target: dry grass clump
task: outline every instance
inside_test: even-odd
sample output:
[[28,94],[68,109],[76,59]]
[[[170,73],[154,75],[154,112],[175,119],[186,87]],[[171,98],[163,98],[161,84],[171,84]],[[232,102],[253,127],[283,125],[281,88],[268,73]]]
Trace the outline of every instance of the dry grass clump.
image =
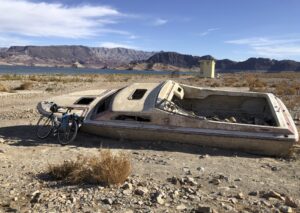
[[127,178],[130,174],[132,169],[131,162],[130,158],[128,154],[123,152],[114,153],[109,150],[100,150],[99,155],[90,157],[77,156],[79,157],[75,160],[71,161],[66,161],[60,165],[49,165],[48,172],[51,176],[59,180],[62,180],[68,183],[73,184],[100,184],[106,186],[116,184],[120,184],[124,183]]
[[238,79],[231,77],[226,77],[228,78],[224,78],[224,86],[229,87],[233,86],[233,85],[239,81]]
[[0,92],[8,92],[9,90],[7,87],[0,83]]
[[2,74],[4,75],[0,75],[0,79],[3,80],[20,80],[24,77],[22,75],[12,74]]
[[222,85],[218,82],[214,82],[209,86],[212,87],[220,87]]
[[300,91],[300,85],[296,84],[290,84],[286,81],[282,81],[274,85],[275,87],[275,93],[280,96],[287,95],[299,95]]
[[14,90],[30,90],[32,88],[33,84],[30,82],[26,82],[22,83],[19,87],[14,88]]

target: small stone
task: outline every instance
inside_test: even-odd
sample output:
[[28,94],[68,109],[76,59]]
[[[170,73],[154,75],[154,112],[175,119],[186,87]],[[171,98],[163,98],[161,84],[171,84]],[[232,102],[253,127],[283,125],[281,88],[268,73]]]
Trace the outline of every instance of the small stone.
[[199,213],[216,213],[216,211],[210,207],[208,206],[199,206],[195,208],[194,211],[194,212]]
[[219,185],[221,182],[218,178],[214,178],[209,182],[215,185]]
[[161,205],[165,203],[164,197],[165,197],[164,193],[159,191],[156,192],[151,195],[152,201]]
[[235,198],[230,198],[229,201],[233,204],[235,204],[239,201]]
[[18,201],[18,197],[14,197],[13,199],[14,201]]
[[205,169],[204,167],[199,167],[196,169],[200,172],[198,173],[202,173],[206,170]]
[[244,199],[244,194],[241,192],[237,194],[236,197],[238,199]]
[[257,196],[258,194],[258,192],[256,191],[252,191],[248,193],[248,195],[253,196]]
[[195,186],[199,184],[194,180],[195,179],[191,177],[187,177],[187,181],[190,185]]
[[5,139],[4,138],[0,138],[0,143],[5,143]]
[[139,187],[135,190],[135,194],[141,196],[143,196],[148,193],[148,189],[145,187]]
[[113,200],[110,198],[106,198],[101,201],[105,204],[112,205],[113,204]]
[[0,149],[0,153],[4,154],[5,152],[5,150],[4,149]]
[[185,210],[186,208],[187,207],[183,204],[179,204],[181,205],[176,206],[176,210]]
[[262,197],[267,198],[265,199],[274,198],[279,199],[284,201],[286,199],[283,197],[278,193],[272,190],[268,192],[263,194]]
[[192,175],[192,174],[189,168],[188,167],[184,167],[183,170],[186,175]]
[[32,193],[32,197],[30,201],[32,203],[39,203],[41,200],[41,194],[38,190]]
[[174,199],[178,197],[179,196],[179,192],[180,191],[176,190],[172,193],[170,194],[172,195],[170,195],[172,199]]
[[291,207],[287,206],[282,206],[279,208],[282,213],[293,213],[293,211]]
[[124,190],[121,192],[125,195],[129,195],[132,194],[132,190],[128,189]]
[[295,202],[297,201],[292,198],[288,196],[286,196],[285,201],[285,205],[286,205],[293,208],[297,208],[298,206],[297,202]]
[[199,155],[200,160],[201,159],[208,158],[210,156],[207,154],[203,155]]
[[172,177],[167,179],[168,181],[175,185],[177,185],[178,181],[178,178],[174,176]]
[[229,118],[229,121],[233,123],[236,123],[237,122],[236,118],[232,116],[232,117]]
[[127,190],[128,188],[131,192],[133,188],[133,187],[131,183],[125,183],[122,187],[122,189]]
[[162,204],[161,205],[165,203],[165,201],[162,196],[163,195],[158,195],[160,196],[157,196],[156,200],[158,204]]

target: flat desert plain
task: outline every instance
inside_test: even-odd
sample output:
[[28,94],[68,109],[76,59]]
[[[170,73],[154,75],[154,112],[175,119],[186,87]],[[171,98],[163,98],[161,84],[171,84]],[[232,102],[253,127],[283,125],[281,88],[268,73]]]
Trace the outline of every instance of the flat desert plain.
[[[300,115],[300,74],[295,73],[259,74],[246,74],[224,74],[218,79],[201,79],[191,76],[167,75],[81,75],[74,76],[62,75],[0,75],[0,134],[0,212],[161,212],[300,212],[300,163],[298,146],[294,147],[293,152],[289,158],[273,158],[248,154],[240,152],[175,143],[160,142],[115,140],[96,136],[80,132],[75,141],[66,146],[61,146],[53,136],[43,140],[37,139],[35,132],[35,125],[39,117],[36,107],[37,103],[50,97],[71,92],[89,89],[114,88],[124,86],[134,82],[160,82],[167,79],[173,79],[180,82],[197,86],[218,87],[228,87],[232,89],[273,92],[283,99],[297,123]],[[75,159],[80,155],[87,156],[95,156],[99,153],[99,149],[109,149],[115,152],[127,152],[132,164],[132,171],[125,183],[118,186],[105,187],[100,185],[82,184],[67,184],[61,181],[51,179],[46,175],[49,165],[54,165]]]

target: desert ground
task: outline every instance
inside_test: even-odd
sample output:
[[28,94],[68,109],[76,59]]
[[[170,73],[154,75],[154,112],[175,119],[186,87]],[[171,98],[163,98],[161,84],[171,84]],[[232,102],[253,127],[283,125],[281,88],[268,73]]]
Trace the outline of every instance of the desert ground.
[[[274,158],[247,154],[240,152],[177,143],[116,140],[95,136],[80,132],[75,141],[66,146],[61,146],[55,137],[51,137],[44,140],[37,139],[35,132],[35,125],[39,117],[36,107],[37,103],[50,97],[70,92],[98,88],[111,88],[120,87],[135,82],[158,82],[168,79],[172,79],[197,86],[216,87],[228,87],[235,89],[272,92],[281,97],[289,109],[296,122],[299,122],[300,112],[300,74],[295,73],[253,74],[224,74],[218,79],[200,79],[193,76],[163,75],[78,75],[74,76],[60,75],[0,75],[0,212],[161,212],[300,212],[300,159],[299,149],[296,145],[290,157],[286,158]],[[132,165],[132,171],[125,183],[117,186],[104,187],[100,185],[84,184],[67,184],[61,181],[51,179],[47,174],[48,166],[59,164],[65,161],[74,159],[79,155],[88,156],[97,155],[100,149],[109,149],[115,152],[123,151],[129,154]]]

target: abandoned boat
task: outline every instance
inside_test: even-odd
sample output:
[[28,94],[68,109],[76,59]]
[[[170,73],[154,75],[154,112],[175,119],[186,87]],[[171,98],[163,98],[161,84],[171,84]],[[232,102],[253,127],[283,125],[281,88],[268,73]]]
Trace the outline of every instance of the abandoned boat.
[[[285,156],[289,154],[290,149],[299,139],[296,127],[286,107],[279,98],[270,93],[227,91],[189,86],[168,80],[162,83],[135,83],[123,88],[116,89],[83,91],[55,97],[50,100],[61,106],[73,107],[78,114],[84,118],[82,130],[87,132],[109,137],[139,140],[152,140],[199,144],[199,145],[245,151],[250,153],[274,156]],[[49,107],[47,102],[40,102],[37,107],[41,114],[45,115],[49,114]]]

